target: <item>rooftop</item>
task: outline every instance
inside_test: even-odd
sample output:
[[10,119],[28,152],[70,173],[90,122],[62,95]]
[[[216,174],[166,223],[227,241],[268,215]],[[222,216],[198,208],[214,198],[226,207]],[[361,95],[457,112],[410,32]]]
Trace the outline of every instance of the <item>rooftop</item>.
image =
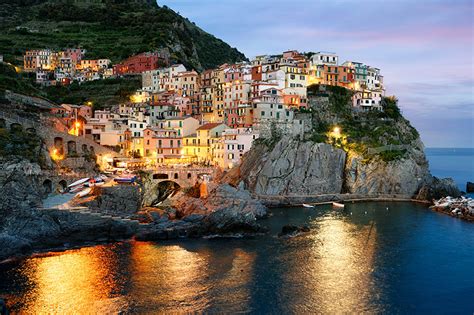
[[208,123],[203,125],[196,129],[199,130],[209,130],[214,128],[220,125],[224,125],[221,123]]

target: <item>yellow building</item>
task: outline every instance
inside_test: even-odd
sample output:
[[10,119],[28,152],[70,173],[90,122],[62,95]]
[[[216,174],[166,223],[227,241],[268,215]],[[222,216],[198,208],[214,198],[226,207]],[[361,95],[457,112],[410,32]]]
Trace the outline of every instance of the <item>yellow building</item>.
[[223,131],[228,128],[225,124],[219,123],[208,123],[203,125],[196,130],[196,134],[191,135],[183,138],[184,145],[183,149],[185,155],[191,157],[194,161],[204,163],[211,163],[213,159],[212,146],[215,139],[221,137]]

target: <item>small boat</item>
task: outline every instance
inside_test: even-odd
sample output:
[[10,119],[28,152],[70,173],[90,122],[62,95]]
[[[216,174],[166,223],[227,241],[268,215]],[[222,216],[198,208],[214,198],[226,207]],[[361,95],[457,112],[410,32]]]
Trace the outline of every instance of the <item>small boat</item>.
[[302,206],[306,208],[314,208],[314,205],[311,205],[303,203]]
[[100,186],[106,183],[105,182],[103,178],[99,176],[90,179],[89,182],[85,183],[84,185],[88,187],[99,186]]
[[118,177],[114,178],[114,180],[116,183],[125,184],[130,183],[128,184],[134,183],[137,177],[135,176],[121,176],[123,177]]
[[89,181],[90,178],[88,177],[86,178],[84,178],[76,181],[69,185],[68,188],[73,188],[71,187],[77,186],[83,184],[84,184],[88,181]]
[[92,190],[92,188],[86,188],[75,195],[76,198],[81,198],[89,194]]
[[335,202],[332,203],[333,207],[338,208],[344,208],[344,204],[339,203]]

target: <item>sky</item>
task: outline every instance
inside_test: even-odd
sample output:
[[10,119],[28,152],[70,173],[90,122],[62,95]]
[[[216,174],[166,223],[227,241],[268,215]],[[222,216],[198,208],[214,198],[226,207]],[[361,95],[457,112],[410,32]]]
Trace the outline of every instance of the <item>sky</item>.
[[348,60],[362,62],[381,69],[383,75],[387,95],[396,95],[403,113],[419,131],[426,147],[474,147],[474,0],[468,0],[324,0],[294,0],[290,1],[274,0],[158,0],[158,5],[165,5],[194,22],[203,29],[237,48],[249,58],[262,54],[277,54],[286,50],[313,51],[330,51],[338,53],[340,62]]

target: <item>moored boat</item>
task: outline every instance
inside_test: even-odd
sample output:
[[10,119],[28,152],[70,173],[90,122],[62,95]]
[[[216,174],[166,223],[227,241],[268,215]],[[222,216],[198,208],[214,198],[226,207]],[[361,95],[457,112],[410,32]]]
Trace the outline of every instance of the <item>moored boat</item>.
[[129,175],[131,176],[123,176],[114,178],[114,180],[116,183],[123,184],[130,184],[134,183],[137,177],[133,175],[134,176]]
[[344,208],[344,204],[335,202],[332,203],[333,207],[338,208]]
[[87,188],[79,192],[74,196],[77,198],[81,198],[89,194],[92,190],[92,188]]
[[314,208],[314,205],[307,204],[303,203],[302,206],[306,208]]

